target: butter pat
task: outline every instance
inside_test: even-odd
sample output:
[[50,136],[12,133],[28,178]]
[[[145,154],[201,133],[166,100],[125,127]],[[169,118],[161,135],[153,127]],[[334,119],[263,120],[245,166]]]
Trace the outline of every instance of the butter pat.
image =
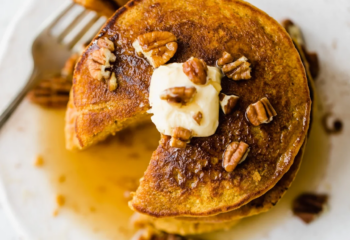
[[[149,101],[152,108],[148,111],[154,115],[151,118],[160,133],[171,136],[174,128],[181,127],[192,131],[192,136],[197,137],[205,137],[213,135],[218,127],[219,109],[219,94],[221,90],[221,80],[222,76],[221,72],[218,68],[208,66],[207,79],[207,84],[203,85],[197,85],[190,81],[190,80],[183,71],[183,63],[171,63],[173,64],[163,65],[156,69],[155,69],[151,79]],[[172,104],[167,101],[160,98],[163,91],[174,87],[195,87],[197,91],[192,101],[184,105],[178,104]],[[194,116],[199,112],[202,112],[202,118],[199,125]]]

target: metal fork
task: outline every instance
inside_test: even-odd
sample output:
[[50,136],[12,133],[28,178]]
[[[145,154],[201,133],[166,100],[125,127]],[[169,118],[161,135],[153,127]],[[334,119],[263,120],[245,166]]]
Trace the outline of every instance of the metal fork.
[[[0,130],[13,113],[30,90],[42,80],[45,78],[55,75],[63,68],[65,62],[71,55],[75,51],[85,43],[93,38],[97,32],[105,22],[106,18],[98,15],[94,12],[85,9],[73,3],[69,3],[62,7],[47,23],[35,39],[32,45],[32,55],[34,63],[34,67],[31,75],[25,85],[14,99],[0,116]],[[68,18],[71,19],[61,31],[59,31],[59,25],[64,23]]]

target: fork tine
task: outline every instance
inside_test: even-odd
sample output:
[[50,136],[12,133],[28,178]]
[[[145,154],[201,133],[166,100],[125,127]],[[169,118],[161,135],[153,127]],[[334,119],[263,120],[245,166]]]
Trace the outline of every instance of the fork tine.
[[101,28],[105,23],[107,19],[106,18],[107,17],[100,17],[88,30],[79,40],[74,46],[73,48],[73,52],[80,52],[81,50],[81,46],[89,42],[97,35]]
[[59,35],[58,37],[58,41],[61,42],[68,33],[84,18],[89,12],[88,10],[85,10],[78,14],[78,15]]
[[76,4],[73,2],[72,2],[67,5],[63,6],[62,9],[60,9],[50,22],[50,23],[47,27],[48,30],[51,30],[53,26],[55,26],[59,20],[71,10]]
[[69,49],[72,49],[74,46],[84,35],[90,28],[90,27],[94,25],[94,24],[100,17],[96,14],[92,19],[88,21],[84,27],[75,35],[71,41],[67,44]]

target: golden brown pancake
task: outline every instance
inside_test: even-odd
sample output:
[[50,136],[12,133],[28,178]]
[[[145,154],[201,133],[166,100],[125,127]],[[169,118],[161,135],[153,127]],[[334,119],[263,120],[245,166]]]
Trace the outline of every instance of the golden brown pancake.
[[178,220],[172,218],[152,219],[148,216],[137,213],[135,213],[133,221],[133,225],[137,228],[141,228],[150,227],[155,229],[161,231],[172,234],[176,234],[185,236],[186,235],[202,234],[205,233],[222,230],[231,228],[239,223],[239,220],[236,220],[228,222],[217,222],[213,223],[205,222],[190,222]]
[[[277,204],[293,182],[300,167],[303,156],[306,146],[306,141],[295,159],[293,164],[289,170],[275,186],[264,195],[237,209],[229,212],[207,217],[189,217],[167,218],[157,218],[137,213],[134,217],[133,222],[135,227],[139,228],[140,227],[151,226],[158,230],[175,234],[186,235],[193,234],[194,230],[197,230],[196,234],[208,232],[212,230],[207,224],[214,224],[216,230],[231,228],[231,223],[237,224],[240,219],[262,213],[267,211]],[[309,130],[311,130],[312,119],[315,114],[315,96],[314,81],[310,71],[309,63],[305,56],[304,52],[306,49],[301,47],[300,43],[295,39],[293,37],[293,41],[301,57],[307,74],[310,91],[310,96],[312,100],[312,111]]]
[[[85,51],[75,71],[72,97],[76,113],[75,124],[75,132],[80,148],[89,146],[103,139],[145,115],[148,108],[148,89],[153,69],[146,59],[135,54],[132,44],[136,37],[146,32],[156,31],[170,31],[177,37],[179,47],[171,62],[183,62],[192,56],[204,59],[208,64],[213,66],[224,51],[231,53],[235,59],[243,55],[247,57],[252,66],[252,79],[245,81],[233,81],[227,78],[222,79],[223,93],[241,96],[239,103],[231,115],[220,113],[218,129],[213,136],[202,138],[193,138],[184,150],[169,147],[169,139],[164,139],[153,155],[150,164],[130,205],[139,212],[158,217],[175,216],[208,216],[237,209],[270,190],[290,168],[305,138],[309,125],[311,102],[304,69],[298,53],[286,31],[274,20],[265,13],[245,2],[237,0],[225,1],[221,0],[189,1],[182,0],[168,1],[139,0],[130,2],[116,12],[97,37],[107,37],[115,42],[117,59],[112,69],[120,83],[116,92],[110,92],[107,85],[91,77],[86,63],[91,54],[97,47],[95,42]],[[263,97],[268,98],[278,114],[271,123],[255,127],[246,120],[245,113],[247,107]],[[250,145],[251,150],[247,159],[230,174],[222,168],[222,155],[228,144],[233,141],[243,141]]]
[[282,197],[291,185],[300,167],[306,144],[305,142],[303,146],[299,152],[291,168],[274,187],[262,196],[235,210],[213,216],[205,217],[189,217],[167,218],[158,218],[152,217],[142,214],[135,215],[133,220],[135,227],[143,227],[146,225],[150,225],[158,230],[170,233],[183,235],[198,234],[230,228],[235,225],[243,218],[259,214],[267,211],[277,204],[277,203]]

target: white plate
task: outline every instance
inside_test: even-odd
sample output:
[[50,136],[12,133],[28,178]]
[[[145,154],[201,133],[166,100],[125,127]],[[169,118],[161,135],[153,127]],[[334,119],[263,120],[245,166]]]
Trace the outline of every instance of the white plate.
[[[63,147],[63,111],[43,110],[25,101],[0,133],[0,166],[2,201],[15,225],[30,239],[75,239],[127,239],[130,234],[128,229],[127,218],[131,213],[122,197],[122,192],[129,187],[130,181],[137,178],[145,168],[148,156],[143,156],[144,160],[132,160],[138,156],[133,147],[126,145],[120,146],[120,141],[115,140],[81,153],[69,153]],[[320,113],[315,119],[306,154],[302,167],[294,184],[278,205],[268,213],[245,220],[231,231],[205,235],[210,239],[334,239],[350,239],[350,193],[348,185],[350,181],[350,148],[348,143],[350,135],[350,28],[350,1],[310,0],[249,0],[278,20],[289,18],[302,27],[309,49],[318,52],[321,64],[321,74],[316,83],[319,102],[317,106]],[[4,108],[16,91],[24,82],[31,69],[30,50],[31,41],[42,22],[62,4],[61,0],[33,0],[28,2],[8,33],[6,43],[1,46],[0,79],[0,111]],[[292,215],[290,207],[293,198],[300,193],[307,190],[328,193],[330,197],[329,210],[313,223],[306,225]],[[327,112],[332,113],[333,119],[338,118],[343,122],[344,128],[340,134],[327,136],[320,123],[320,116]],[[55,201],[56,194],[62,194],[67,197],[66,206],[60,209],[57,217],[53,217],[52,213],[57,207]],[[33,162],[37,154],[43,154],[45,163],[42,168],[34,168]],[[135,169],[133,178],[125,178],[125,169]],[[155,136],[155,131],[143,129],[144,135]],[[58,178],[62,175],[66,176],[65,183],[59,183]],[[144,150],[149,154],[151,146]],[[140,138],[135,142],[147,140]]]

